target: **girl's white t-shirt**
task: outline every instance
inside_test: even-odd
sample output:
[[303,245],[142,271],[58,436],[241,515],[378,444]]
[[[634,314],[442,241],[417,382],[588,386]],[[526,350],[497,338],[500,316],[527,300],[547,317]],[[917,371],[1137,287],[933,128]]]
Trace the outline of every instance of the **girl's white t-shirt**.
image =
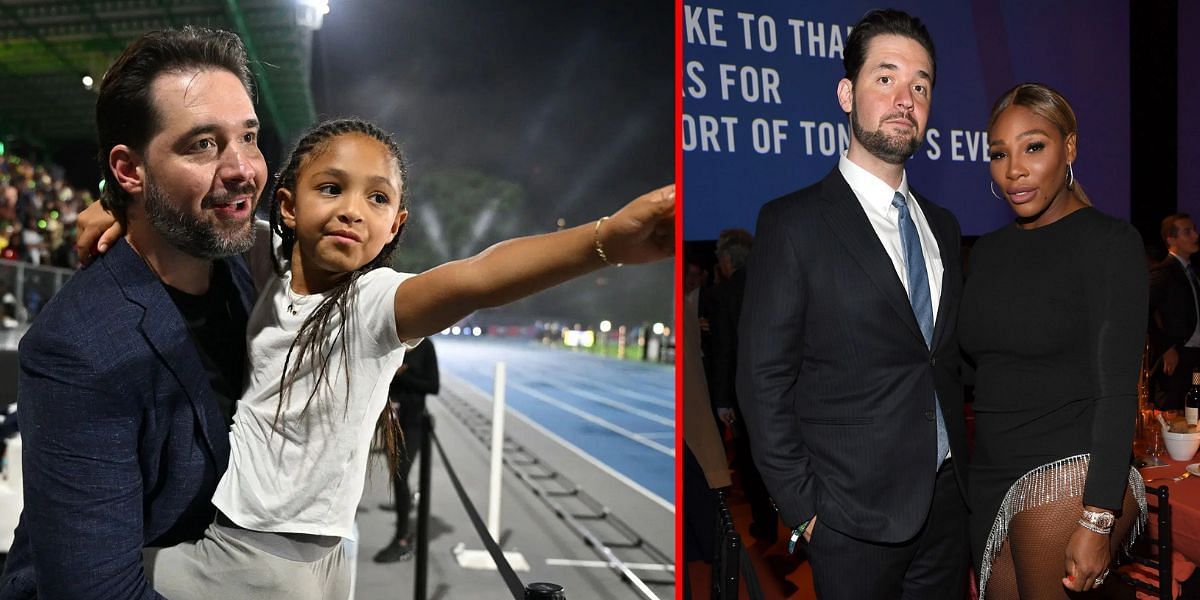
[[[320,357],[329,356],[326,379],[313,396],[319,367],[306,357],[280,408],[280,388],[285,360],[302,324],[326,296],[322,294],[303,296],[290,291],[290,273],[260,282],[260,296],[247,322],[247,350],[250,374],[246,392],[237,406],[230,435],[231,450],[228,468],[218,485],[213,498],[214,505],[237,525],[256,531],[326,535],[354,539],[353,523],[365,482],[369,451],[377,420],[386,405],[389,386],[406,350],[422,340],[400,341],[397,334],[394,307],[396,288],[411,275],[381,267],[360,276],[348,293],[354,297],[348,324],[335,309],[326,338],[320,341]],[[348,360],[343,356],[341,336],[345,336]],[[297,361],[294,352],[289,371]]]

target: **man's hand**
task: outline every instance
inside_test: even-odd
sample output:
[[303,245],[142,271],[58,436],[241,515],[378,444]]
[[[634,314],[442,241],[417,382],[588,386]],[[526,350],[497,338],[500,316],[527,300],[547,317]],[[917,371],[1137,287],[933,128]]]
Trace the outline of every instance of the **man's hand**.
[[814,515],[814,516],[808,523],[806,528],[802,534],[804,538],[806,543],[811,541],[812,533],[818,518]]
[[100,201],[95,201],[78,215],[77,222],[78,231],[76,247],[82,267],[88,265],[100,254],[106,252],[111,245],[124,234],[124,228],[113,215],[105,210]]
[[598,228],[599,239],[609,262],[627,264],[647,263],[667,258],[673,254],[675,237],[675,186],[672,184],[640,196],[615,213]]
[[1162,356],[1162,370],[1165,375],[1172,375],[1177,367],[1179,359],[1179,355],[1177,349],[1173,347],[1164,352]]
[[732,408],[726,407],[718,407],[717,412],[720,420],[728,426],[732,426],[735,420],[735,412]]

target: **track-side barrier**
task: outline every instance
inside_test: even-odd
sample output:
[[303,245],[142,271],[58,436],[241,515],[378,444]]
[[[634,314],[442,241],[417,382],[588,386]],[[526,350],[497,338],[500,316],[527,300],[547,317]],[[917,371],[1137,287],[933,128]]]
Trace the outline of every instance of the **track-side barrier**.
[[563,587],[553,583],[537,582],[527,585],[523,584],[506,558],[470,499],[436,435],[432,417],[426,412],[422,417],[425,434],[422,439],[422,446],[420,454],[420,495],[418,501],[418,512],[416,570],[414,589],[414,600],[427,600],[428,546],[428,532],[431,486],[431,444],[435,445],[447,474],[473,526],[491,557],[514,600],[566,600]]
[[[521,481],[601,558],[604,566],[618,574],[637,591],[638,597],[648,600],[661,600],[653,587],[675,586],[673,559],[642,537],[639,533],[560,472],[556,471],[522,445],[506,437],[503,446],[503,464]],[[478,440],[486,445],[492,444],[492,425],[487,415],[455,395],[442,393],[442,405],[471,430]]]

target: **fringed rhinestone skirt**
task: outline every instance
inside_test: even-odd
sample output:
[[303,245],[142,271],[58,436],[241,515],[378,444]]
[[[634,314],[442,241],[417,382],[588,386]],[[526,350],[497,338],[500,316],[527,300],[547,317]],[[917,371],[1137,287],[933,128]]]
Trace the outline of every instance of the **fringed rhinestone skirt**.
[[[1014,482],[1005,495],[989,531],[980,566],[979,589],[979,600],[985,600],[986,588],[993,564],[1000,552],[1007,537],[1012,518],[1020,512],[1066,498],[1081,497],[1084,491],[1090,459],[1090,454],[1080,454],[1045,464],[1026,473]],[[1144,483],[1138,471],[1131,466],[1128,481],[1140,513],[1125,541],[1126,549],[1130,545],[1144,526],[1147,512]]]

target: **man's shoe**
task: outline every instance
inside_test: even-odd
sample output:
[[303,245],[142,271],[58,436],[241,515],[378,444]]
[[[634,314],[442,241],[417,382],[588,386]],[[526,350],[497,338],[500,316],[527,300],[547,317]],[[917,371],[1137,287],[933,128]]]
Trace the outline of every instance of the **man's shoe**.
[[388,563],[404,561],[412,558],[413,554],[413,549],[407,539],[395,539],[381,550],[373,557],[373,561],[377,563]]

